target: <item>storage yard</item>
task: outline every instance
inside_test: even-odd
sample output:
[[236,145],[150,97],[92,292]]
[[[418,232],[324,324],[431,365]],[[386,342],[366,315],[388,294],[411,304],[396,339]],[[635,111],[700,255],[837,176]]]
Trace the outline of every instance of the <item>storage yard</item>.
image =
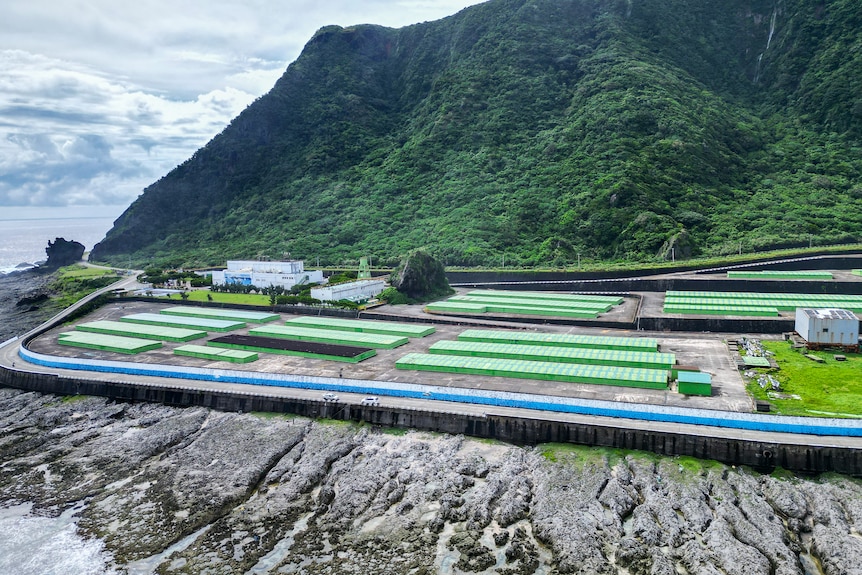
[[[34,352],[57,356],[317,377],[440,386],[665,405],[674,405],[746,412],[754,411],[754,401],[746,391],[742,370],[772,365],[766,357],[747,356],[736,344],[748,337],[778,339],[783,331],[791,331],[796,308],[840,308],[862,314],[862,285],[857,276],[843,272],[797,271],[766,272],[742,270],[734,281],[699,275],[696,285],[726,289],[673,289],[693,283],[690,279],[613,280],[608,286],[664,286],[663,291],[610,293],[460,288],[447,300],[424,305],[383,306],[357,319],[204,306],[174,305],[154,299],[121,300],[107,304],[72,324],[54,328],[29,345]],[[807,289],[778,291],[774,279]],[[755,286],[772,287],[761,291],[744,291]],[[825,294],[814,291],[815,282],[819,281]]]
[[[68,357],[291,374],[309,376],[385,381],[645,403],[660,405],[681,405],[748,412],[753,408],[730,352],[720,337],[703,334],[685,337],[567,326],[527,326],[494,322],[466,325],[361,320],[253,312],[215,308],[190,308],[148,301],[129,301],[108,304],[74,323],[50,331],[33,341],[29,347],[35,352]],[[169,318],[170,329],[211,329],[213,333],[201,333],[191,343],[167,340],[168,330],[160,341],[141,339],[137,333],[151,333],[163,317]],[[702,370],[709,383],[686,395],[678,393],[673,386],[680,365]],[[122,335],[95,334],[77,329],[92,324],[111,327],[127,326]],[[84,338],[97,335],[105,339],[85,347],[71,347]],[[234,322],[235,328],[226,333],[224,323],[202,324],[198,318],[211,322]],[[137,340],[133,346],[125,340]]]

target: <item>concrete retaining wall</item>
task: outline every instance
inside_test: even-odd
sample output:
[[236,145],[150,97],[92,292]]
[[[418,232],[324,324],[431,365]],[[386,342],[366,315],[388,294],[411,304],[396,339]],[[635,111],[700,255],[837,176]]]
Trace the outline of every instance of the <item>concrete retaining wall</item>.
[[[681,264],[676,266],[658,269],[639,269],[607,271],[603,272],[553,271],[496,270],[490,271],[447,271],[446,275],[450,284],[487,284],[512,282],[561,281],[569,282],[621,278],[634,278],[662,274],[668,274],[689,271],[699,273],[699,268]],[[840,252],[823,252],[819,254],[813,254],[799,261],[786,261],[784,256],[764,259],[757,263],[737,264],[745,269],[756,270],[796,270],[849,269],[862,267],[862,258],[855,249],[848,249],[849,255],[834,255]],[[703,273],[706,280],[711,274],[716,278],[726,278],[725,272]],[[513,286],[508,289],[536,290],[540,288],[526,286],[519,288]],[[567,288],[592,291],[601,291],[598,287],[591,288]],[[688,288],[668,288],[672,289],[690,289]]]
[[565,442],[585,445],[649,451],[666,456],[689,456],[720,461],[727,464],[751,466],[767,472],[777,466],[800,473],[817,473],[829,471],[862,477],[862,450],[828,447],[814,447],[674,433],[626,429],[617,427],[505,416],[492,413],[477,416],[401,408],[351,405],[304,399],[272,397],[262,393],[241,393],[225,391],[189,390],[173,386],[149,386],[120,382],[106,382],[25,372],[0,368],[0,385],[48,394],[101,396],[121,401],[139,401],[156,402],[179,407],[199,406],[223,411],[288,413],[314,418],[325,418],[488,438],[525,445],[549,442]]

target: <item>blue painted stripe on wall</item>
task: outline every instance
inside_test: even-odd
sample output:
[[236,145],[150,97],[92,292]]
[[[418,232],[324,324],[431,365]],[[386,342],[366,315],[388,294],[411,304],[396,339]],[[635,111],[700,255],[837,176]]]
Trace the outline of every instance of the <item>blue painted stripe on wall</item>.
[[553,412],[741,429],[748,430],[811,435],[862,437],[862,421],[833,419],[774,416],[623,403],[481,390],[465,390],[427,385],[311,377],[173,366],[145,365],[128,362],[102,361],[52,356],[36,353],[21,347],[18,354],[27,361],[47,367],[120,374],[149,376],[292,388],[443,401],[500,407],[511,407]]

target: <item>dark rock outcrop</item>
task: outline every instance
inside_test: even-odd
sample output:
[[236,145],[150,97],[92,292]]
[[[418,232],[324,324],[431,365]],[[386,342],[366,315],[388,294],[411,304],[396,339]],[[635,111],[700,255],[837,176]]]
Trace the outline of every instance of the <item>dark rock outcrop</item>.
[[72,264],[81,261],[85,250],[85,246],[77,241],[69,241],[63,238],[59,237],[53,242],[49,241],[46,249],[47,261],[43,267],[50,268],[57,268]]

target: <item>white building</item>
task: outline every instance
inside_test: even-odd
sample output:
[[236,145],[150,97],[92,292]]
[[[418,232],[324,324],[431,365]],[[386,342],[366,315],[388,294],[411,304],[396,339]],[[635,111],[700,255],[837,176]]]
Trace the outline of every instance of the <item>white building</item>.
[[324,281],[323,272],[319,270],[304,270],[304,262],[296,260],[292,261],[266,261],[228,260],[227,269],[212,272],[212,281],[214,285],[229,284],[253,285],[259,288],[265,288],[271,286],[282,287],[287,290],[297,284],[320,283]]
[[344,299],[356,302],[366,300],[375,296],[382,292],[385,288],[386,282],[382,280],[366,279],[356,281],[327,286],[316,287],[311,289],[311,297],[323,301],[338,301]]
[[859,320],[852,312],[842,309],[824,309],[796,308],[795,331],[810,344],[821,345],[852,346],[858,345],[859,331]]

